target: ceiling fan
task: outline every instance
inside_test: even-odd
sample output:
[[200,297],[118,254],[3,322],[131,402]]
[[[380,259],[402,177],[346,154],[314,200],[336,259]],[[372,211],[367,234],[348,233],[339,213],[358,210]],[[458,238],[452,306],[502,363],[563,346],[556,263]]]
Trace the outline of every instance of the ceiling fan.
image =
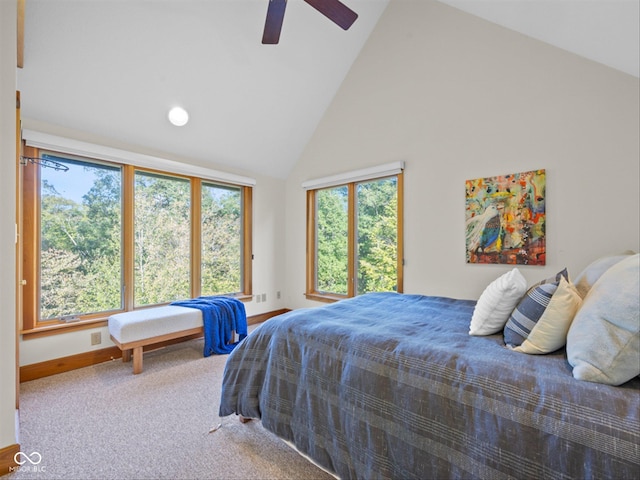
[[[358,15],[338,0],[303,0],[346,31],[357,19]],[[277,44],[279,41],[287,0],[269,0],[269,3],[262,40],[262,44]]]

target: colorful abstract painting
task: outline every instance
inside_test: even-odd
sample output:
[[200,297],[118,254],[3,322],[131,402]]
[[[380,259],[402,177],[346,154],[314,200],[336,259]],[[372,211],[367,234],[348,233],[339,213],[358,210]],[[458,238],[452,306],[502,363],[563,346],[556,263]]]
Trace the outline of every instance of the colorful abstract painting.
[[545,169],[471,180],[466,180],[466,263],[495,264],[545,265],[546,259],[545,224],[545,186],[546,180]]

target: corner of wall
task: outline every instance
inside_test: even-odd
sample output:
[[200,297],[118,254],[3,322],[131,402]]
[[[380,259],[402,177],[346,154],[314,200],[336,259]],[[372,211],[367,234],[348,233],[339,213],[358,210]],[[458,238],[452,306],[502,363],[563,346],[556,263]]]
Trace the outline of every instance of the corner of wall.
[[[3,311],[0,317],[0,391],[0,466],[4,473],[7,457],[13,463],[13,455],[19,450],[15,420],[16,396],[16,321],[15,317],[16,273],[15,251],[16,240],[14,231],[16,203],[16,141],[2,141],[0,145],[0,163],[2,170],[0,177],[0,204],[4,205],[0,212],[0,252],[0,302],[3,306]],[[14,139],[16,134],[17,42],[17,1],[0,1],[0,136],[4,139]]]

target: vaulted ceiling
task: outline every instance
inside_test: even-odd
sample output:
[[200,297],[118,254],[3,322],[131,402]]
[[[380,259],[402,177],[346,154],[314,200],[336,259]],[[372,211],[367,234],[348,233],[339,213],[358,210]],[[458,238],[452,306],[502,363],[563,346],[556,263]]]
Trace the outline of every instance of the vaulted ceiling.
[[[288,1],[279,45],[262,45],[261,40],[269,0],[26,0],[24,68],[18,70],[18,86],[21,92],[23,117],[190,159],[202,166],[228,166],[234,170],[285,178],[300,155],[372,30],[387,6],[390,0],[343,0],[359,17],[350,29],[345,32],[302,0]],[[587,2],[531,0],[443,0],[447,4],[629,73],[638,77],[638,0],[600,0]],[[176,128],[166,119],[169,108],[178,105],[189,111],[189,124]]]

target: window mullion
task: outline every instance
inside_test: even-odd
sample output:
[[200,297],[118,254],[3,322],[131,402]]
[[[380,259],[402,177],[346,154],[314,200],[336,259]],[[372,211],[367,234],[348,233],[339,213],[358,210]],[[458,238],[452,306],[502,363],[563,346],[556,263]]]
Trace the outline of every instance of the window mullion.
[[252,222],[253,200],[252,198],[253,188],[246,186],[242,188],[242,219],[243,223],[241,235],[242,243],[242,283],[241,287],[244,295],[252,295],[252,267],[253,261]]
[[134,188],[135,170],[132,165],[123,165],[123,226],[122,230],[123,242],[123,296],[124,310],[127,311],[134,309],[134,264],[135,250],[134,227],[135,201]]
[[351,182],[348,186],[348,273],[347,296],[352,297],[356,295],[357,261],[356,255],[357,249],[357,222],[356,207],[357,203],[356,194],[356,184]]
[[403,174],[402,172],[397,175],[397,188],[396,192],[397,198],[397,235],[396,239],[397,257],[397,293],[403,293],[403,269],[404,265],[403,234],[404,202],[403,204],[404,192],[404,187]]
[[191,297],[195,298],[201,295],[201,265],[202,231],[201,227],[202,209],[201,189],[202,185],[200,178],[192,178],[191,181],[191,264],[190,280],[191,284]]

